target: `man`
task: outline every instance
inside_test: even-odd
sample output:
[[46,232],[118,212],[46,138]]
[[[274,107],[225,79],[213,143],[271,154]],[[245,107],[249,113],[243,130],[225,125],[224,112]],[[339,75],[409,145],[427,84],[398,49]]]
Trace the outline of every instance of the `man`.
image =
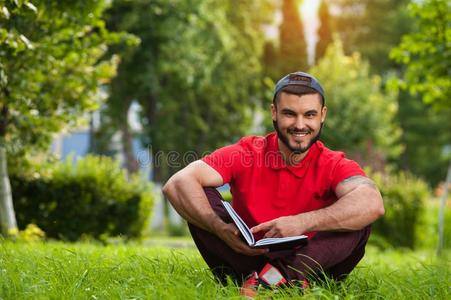
[[[318,140],[326,117],[327,110],[323,89],[317,80],[308,73],[296,72],[285,76],[276,84],[271,111],[275,132],[263,137],[252,136],[242,138],[238,143],[222,148],[191,164],[171,177],[164,187],[163,192],[181,216],[187,220],[194,240],[203,257],[215,275],[222,281],[228,275],[240,279],[247,277],[244,281],[242,292],[249,296],[258,284],[277,286],[289,282],[299,282],[306,286],[310,277],[326,275],[339,280],[349,274],[363,256],[370,230],[369,225],[384,213],[383,201],[374,183],[364,173],[357,163],[344,157],[344,153],[329,150]],[[262,237],[283,237],[305,234],[309,237],[308,245],[287,250],[270,252],[266,249],[250,248],[241,238],[236,226],[231,221],[221,204],[221,195],[213,188],[230,183],[234,208],[256,235]]]

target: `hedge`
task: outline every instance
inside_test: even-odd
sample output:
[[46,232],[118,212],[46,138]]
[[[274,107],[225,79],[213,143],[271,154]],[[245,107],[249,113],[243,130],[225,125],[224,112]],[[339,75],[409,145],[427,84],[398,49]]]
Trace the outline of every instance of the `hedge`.
[[121,235],[126,238],[139,238],[147,227],[153,203],[153,197],[150,183],[141,181],[137,175],[127,180],[125,171],[121,169],[118,163],[110,158],[90,155],[78,160],[74,163],[72,158],[68,158],[65,162],[48,163],[40,166],[26,174],[16,174],[11,176],[11,182],[16,215],[19,228],[25,228],[27,224],[35,224],[45,232],[47,237],[74,241],[84,237],[99,239],[104,237]]
[[399,173],[387,175],[375,174],[370,174],[370,178],[374,179],[380,190],[384,200],[385,211],[385,215],[374,223],[372,227],[373,232],[377,234],[392,246],[399,247],[415,248],[419,243],[422,238],[422,229],[425,228],[425,208],[427,201],[431,196],[427,184],[422,180],[406,172],[399,172]]

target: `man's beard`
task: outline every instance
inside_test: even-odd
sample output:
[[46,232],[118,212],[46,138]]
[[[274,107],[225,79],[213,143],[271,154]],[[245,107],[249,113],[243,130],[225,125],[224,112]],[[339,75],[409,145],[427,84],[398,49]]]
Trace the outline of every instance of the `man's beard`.
[[[277,121],[273,121],[273,125],[277,133],[278,138],[279,138],[286,147],[294,154],[301,154],[306,152],[315,142],[319,140],[321,133],[323,125],[323,123],[322,122],[319,131],[316,136],[313,137],[310,141],[306,147],[292,147],[289,143],[289,141],[287,135],[282,132],[279,127]],[[298,131],[296,130],[289,129],[287,134],[289,134],[294,131]],[[311,131],[309,129],[309,135]]]

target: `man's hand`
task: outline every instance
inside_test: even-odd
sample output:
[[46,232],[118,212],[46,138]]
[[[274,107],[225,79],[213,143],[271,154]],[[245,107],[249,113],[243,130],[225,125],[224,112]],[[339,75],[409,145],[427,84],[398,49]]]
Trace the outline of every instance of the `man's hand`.
[[246,255],[250,256],[263,255],[269,251],[266,249],[257,249],[249,247],[246,243],[241,240],[239,231],[235,224],[228,224],[224,223],[219,229],[215,230],[216,234],[230,247],[236,252]]
[[277,237],[281,237],[296,236],[301,235],[308,230],[305,220],[304,221],[301,213],[300,215],[280,217],[260,224],[252,228],[251,231],[253,233],[261,232],[265,232],[264,238]]

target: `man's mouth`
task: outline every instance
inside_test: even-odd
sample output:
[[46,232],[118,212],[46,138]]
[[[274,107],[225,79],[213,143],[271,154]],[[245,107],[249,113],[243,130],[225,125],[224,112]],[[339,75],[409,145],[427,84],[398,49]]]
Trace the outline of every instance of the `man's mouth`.
[[296,137],[303,137],[307,135],[309,133],[307,132],[294,132],[290,134],[294,135]]
[[303,130],[305,131],[289,130],[288,133],[296,137],[303,137],[309,134],[311,132],[307,130],[308,131]]

